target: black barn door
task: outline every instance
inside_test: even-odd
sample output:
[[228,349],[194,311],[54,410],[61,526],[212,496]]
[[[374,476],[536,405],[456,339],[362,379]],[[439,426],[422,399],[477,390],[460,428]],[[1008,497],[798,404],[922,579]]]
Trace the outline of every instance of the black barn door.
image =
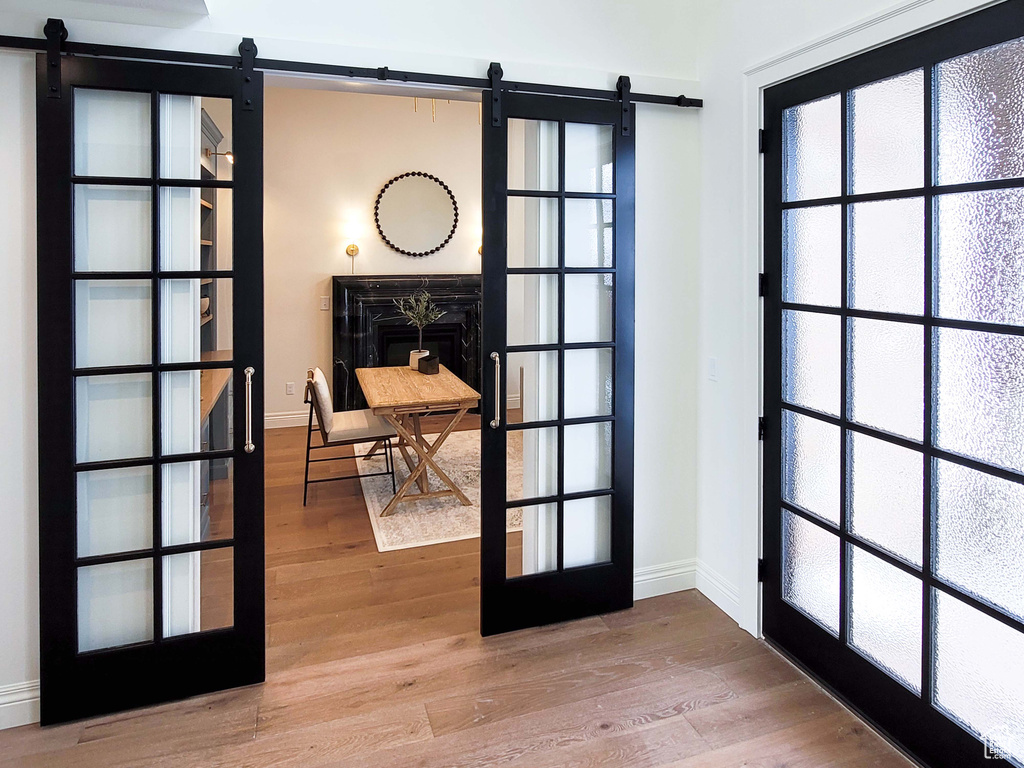
[[765,95],[765,262],[769,291],[765,304],[764,634],[910,751],[932,766],[984,766],[997,757],[1024,766],[1024,354],[1024,103],[1020,75],[1024,52],[1024,4],[1014,0],[769,89]]
[[262,158],[262,76],[255,72],[245,84],[241,70],[62,57],[58,77],[41,54],[37,69],[41,720],[49,724],[260,681],[264,678]]
[[483,339],[484,343],[481,608],[484,635],[626,608],[632,606],[633,552],[633,327],[634,142],[629,124],[624,132],[622,103],[503,92],[496,110],[492,95],[485,91],[483,121]]

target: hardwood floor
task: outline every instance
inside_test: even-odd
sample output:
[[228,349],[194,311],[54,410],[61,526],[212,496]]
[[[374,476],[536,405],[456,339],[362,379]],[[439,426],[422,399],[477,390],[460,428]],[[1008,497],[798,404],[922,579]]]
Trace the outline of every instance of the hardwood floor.
[[485,639],[478,635],[478,540],[378,554],[356,480],[312,486],[309,507],[302,508],[303,429],[267,432],[267,683],[257,686],[53,728],[25,727],[0,732],[0,766],[334,766],[380,768],[387,766],[673,766],[677,768],[910,766],[897,752],[782,659],[748,635],[700,593],[691,591],[641,601],[629,611]]

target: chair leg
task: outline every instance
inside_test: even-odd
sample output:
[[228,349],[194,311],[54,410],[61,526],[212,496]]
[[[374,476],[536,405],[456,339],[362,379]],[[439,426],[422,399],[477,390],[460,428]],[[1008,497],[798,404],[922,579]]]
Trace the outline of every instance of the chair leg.
[[312,425],[312,406],[311,404],[307,435],[307,443],[305,457],[304,486],[303,495],[303,507],[307,505],[309,478],[309,471],[311,447]]

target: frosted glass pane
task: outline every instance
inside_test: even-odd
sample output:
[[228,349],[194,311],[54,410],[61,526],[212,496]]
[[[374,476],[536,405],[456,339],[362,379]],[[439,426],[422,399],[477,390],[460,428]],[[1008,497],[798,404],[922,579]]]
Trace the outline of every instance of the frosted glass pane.
[[75,363],[77,368],[147,364],[152,362],[152,283],[147,280],[80,280],[75,282]]
[[788,302],[834,306],[839,306],[841,295],[840,255],[841,247],[841,210],[839,206],[826,206],[783,211],[783,271],[784,277],[783,300]]
[[143,457],[152,455],[152,431],[153,417],[152,394],[152,378],[150,373],[80,377],[76,379],[75,432],[77,462],[85,462]]
[[574,274],[565,276],[565,343],[594,342],[613,341],[614,313],[614,287],[612,274]]
[[860,423],[918,440],[923,437],[923,328],[912,324],[854,318],[850,322],[850,418]]
[[127,177],[149,177],[151,173],[151,147],[150,94],[76,88],[74,92],[74,173],[79,176]]
[[833,95],[784,110],[782,119],[783,133],[783,196],[786,201],[803,200],[840,195],[841,188],[840,95]]
[[1020,417],[1024,409],[1024,337],[944,328],[935,328],[936,344],[936,444],[941,448],[1016,470],[1024,470],[1024,420]]
[[611,521],[612,505],[610,496],[602,496],[564,501],[563,564],[565,568],[577,567],[611,561]]
[[507,408],[507,418],[512,423],[556,420],[558,416],[558,352],[554,351],[530,352],[508,353],[505,365]]
[[591,200],[570,198],[565,200],[565,264],[569,267],[613,267],[614,236],[613,201],[605,199]]
[[533,190],[558,191],[558,122],[508,118],[508,188],[516,190]]
[[934,701],[939,707],[987,743],[989,747],[1024,763],[1024,663],[1024,635],[979,612],[959,600],[940,591],[934,591],[937,620],[935,636],[936,655]]
[[917,315],[923,314],[924,254],[924,206],[922,197],[859,203],[850,206],[849,259],[850,279],[848,293],[850,306],[859,309]]
[[230,547],[178,554],[163,557],[163,631],[165,638],[233,626],[234,613],[234,592],[233,588],[234,550]]
[[153,468],[147,466],[85,472],[77,473],[77,556],[82,557],[146,549],[152,547],[153,495]]
[[923,186],[924,123],[923,70],[916,70],[851,90],[849,104],[851,165],[850,170],[850,190],[856,194],[911,188]]
[[937,138],[937,183],[949,184],[1024,176],[1024,39],[1018,39],[945,61],[937,65],[935,72]]
[[1001,607],[1024,620],[1024,518],[1024,486],[942,460],[934,460],[934,488],[935,520],[933,538],[933,566],[937,575],[947,582],[958,586],[985,601]]
[[151,190],[147,188],[98,185],[74,185],[74,261],[76,271],[150,271],[152,267],[152,213]]
[[564,493],[570,493],[611,488],[612,479],[612,422],[601,422],[597,423],[572,425],[564,428],[565,449],[564,484]]
[[1024,326],[1024,189],[1009,189],[938,196],[936,207],[937,233],[936,242],[937,314],[944,317]]
[[565,419],[611,415],[613,400],[613,349],[578,349],[565,351]]
[[509,196],[508,200],[507,239],[507,261],[509,267],[558,267],[558,241],[559,231],[558,200],[551,198],[527,198]]
[[558,567],[557,550],[558,505],[553,503],[507,509],[506,514],[506,578],[510,579],[526,575],[555,571]]
[[178,371],[161,373],[161,401],[162,451],[164,455],[233,449],[233,390],[231,369],[211,369],[199,371]]
[[144,559],[83,567],[77,570],[78,616],[78,651],[83,652],[153,640],[153,559]]
[[782,492],[785,500],[830,521],[839,526],[840,478],[840,431],[838,427],[810,417],[783,410],[782,422],[783,468]]
[[613,193],[614,189],[614,146],[613,127],[608,125],[565,123],[565,191],[580,192]]
[[200,179],[201,135],[201,123],[200,119],[201,99],[193,96],[160,94],[160,123],[161,135],[160,148],[161,176],[165,178]]
[[532,344],[549,344],[558,342],[558,314],[559,288],[557,275],[528,275],[515,274],[507,276],[507,342],[508,346]]
[[850,432],[850,452],[848,458],[850,505],[849,530],[859,537],[919,567],[922,563],[923,509],[923,459],[920,453],[854,432]]
[[852,577],[849,642],[880,666],[883,670],[919,693],[921,688],[922,596],[922,581],[892,566],[855,546],[850,546]]
[[[557,494],[558,430],[555,426],[545,428],[521,430],[509,430],[506,436],[507,498],[511,500],[552,496]],[[521,466],[521,475],[515,470]]]
[[787,510],[782,511],[783,539],[783,598],[837,636],[839,627],[839,580],[840,540],[837,536],[795,515]]
[[231,538],[233,533],[233,460],[228,458],[210,460],[162,464],[162,544],[168,546]]
[[840,408],[840,319],[836,316],[783,310],[783,399],[790,403],[837,415]]

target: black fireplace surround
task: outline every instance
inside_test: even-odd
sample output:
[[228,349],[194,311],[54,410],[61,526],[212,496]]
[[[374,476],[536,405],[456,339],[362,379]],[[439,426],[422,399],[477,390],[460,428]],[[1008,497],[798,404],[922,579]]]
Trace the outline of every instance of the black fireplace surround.
[[424,290],[429,292],[434,303],[446,313],[438,321],[424,329],[424,347],[440,357],[440,362],[473,388],[479,391],[481,372],[481,276],[477,274],[440,274],[380,276],[350,275],[333,277],[333,378],[334,408],[339,411],[365,408],[366,404],[355,376],[356,368],[408,364],[408,353],[418,346],[417,329],[398,313],[393,300]]

